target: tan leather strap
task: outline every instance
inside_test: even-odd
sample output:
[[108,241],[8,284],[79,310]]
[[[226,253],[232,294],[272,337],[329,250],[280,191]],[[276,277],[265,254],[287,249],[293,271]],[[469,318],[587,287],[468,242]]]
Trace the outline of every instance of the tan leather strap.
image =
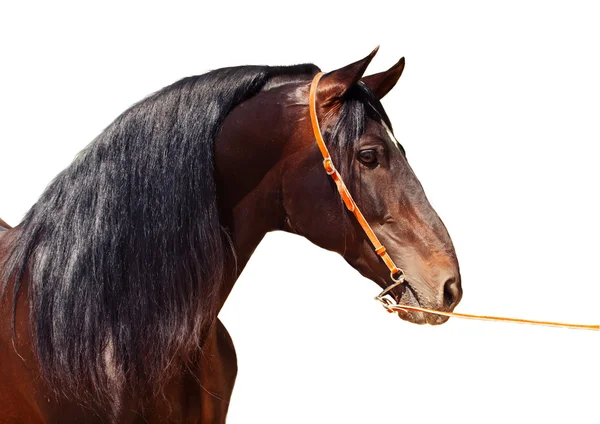
[[347,209],[352,212],[374,248],[376,254],[380,256],[383,261],[389,269],[391,278],[395,283],[404,281],[404,274],[403,270],[397,267],[387,252],[386,249],[379,240],[356,204],[343,181],[341,176],[333,164],[331,157],[322,136],[317,116],[316,107],[316,92],[319,81],[325,73],[321,72],[314,76],[310,89],[309,100],[310,115],[312,127],[317,144],[323,157],[323,165],[327,174],[332,178]]

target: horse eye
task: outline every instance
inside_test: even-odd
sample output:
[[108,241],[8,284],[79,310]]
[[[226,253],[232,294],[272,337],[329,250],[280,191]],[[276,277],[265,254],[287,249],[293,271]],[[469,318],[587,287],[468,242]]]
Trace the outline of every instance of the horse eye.
[[358,156],[358,160],[362,163],[368,166],[373,166],[377,164],[377,154],[376,150],[372,149],[368,150],[364,150],[359,152]]

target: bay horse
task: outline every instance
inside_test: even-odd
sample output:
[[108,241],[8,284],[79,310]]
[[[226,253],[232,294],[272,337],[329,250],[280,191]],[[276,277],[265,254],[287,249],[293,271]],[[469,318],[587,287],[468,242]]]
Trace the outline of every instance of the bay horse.
[[[313,64],[284,67],[246,66],[225,68],[183,79],[143,99],[120,115],[59,174],[15,228],[0,220],[0,422],[77,422],[94,423],[181,422],[224,423],[237,371],[233,342],[217,315],[252,254],[267,232],[281,230],[303,236],[319,247],[339,253],[355,270],[385,289],[392,284],[388,270],[353,217],[345,208],[325,170],[311,127],[308,104],[311,81],[320,70]],[[334,162],[370,226],[405,273],[406,283],[393,289],[390,295],[405,304],[452,311],[462,297],[458,260],[446,228],[429,203],[380,102],[399,80],[404,68],[404,57],[387,71],[363,77],[376,50],[363,59],[323,75],[316,91],[316,110],[324,137]],[[399,317],[414,323],[442,324],[447,318],[408,312]]]

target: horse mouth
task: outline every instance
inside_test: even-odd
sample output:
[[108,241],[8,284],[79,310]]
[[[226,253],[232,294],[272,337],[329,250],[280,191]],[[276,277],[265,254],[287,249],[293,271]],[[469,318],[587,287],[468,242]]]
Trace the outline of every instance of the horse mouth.
[[[422,324],[439,325],[445,323],[448,319],[448,317],[435,315],[417,311],[406,311],[398,310],[398,316],[404,320],[415,324],[424,325]],[[424,303],[420,297],[417,290],[415,290],[407,280],[402,286],[402,290],[399,296],[394,296],[397,303],[401,305],[413,306],[427,308],[435,309]]]

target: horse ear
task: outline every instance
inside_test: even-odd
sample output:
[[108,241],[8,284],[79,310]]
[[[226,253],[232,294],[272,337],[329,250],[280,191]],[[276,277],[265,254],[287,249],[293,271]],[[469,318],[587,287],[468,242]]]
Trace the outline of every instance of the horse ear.
[[362,78],[361,80],[379,99],[383,98],[396,84],[400,77],[404,69],[405,63],[404,57],[402,57],[396,64],[386,71]]
[[367,67],[379,49],[378,45],[369,55],[362,59],[346,66],[328,73],[323,76],[319,83],[319,100],[325,103],[331,103],[339,99],[354,85],[358,82],[363,75]]

